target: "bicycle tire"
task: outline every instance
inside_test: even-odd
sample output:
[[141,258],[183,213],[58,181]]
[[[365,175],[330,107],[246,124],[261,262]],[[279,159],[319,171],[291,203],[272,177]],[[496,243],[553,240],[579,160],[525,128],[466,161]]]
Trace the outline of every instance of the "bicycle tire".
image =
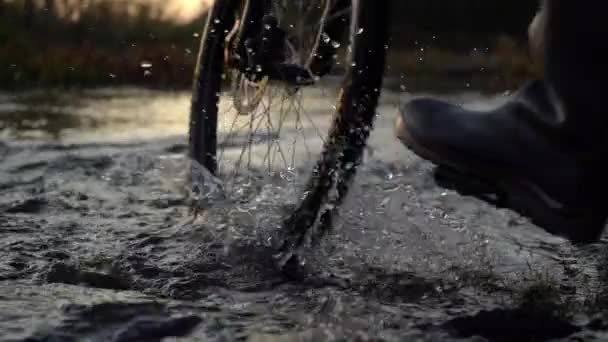
[[213,175],[216,171],[217,127],[219,92],[221,88],[222,78],[224,71],[224,57],[225,39],[234,22],[234,14],[237,10],[242,0],[218,0],[213,3],[209,11],[198,54],[196,68],[194,74],[194,81],[192,93],[189,128],[189,155],[191,159],[209,170]]

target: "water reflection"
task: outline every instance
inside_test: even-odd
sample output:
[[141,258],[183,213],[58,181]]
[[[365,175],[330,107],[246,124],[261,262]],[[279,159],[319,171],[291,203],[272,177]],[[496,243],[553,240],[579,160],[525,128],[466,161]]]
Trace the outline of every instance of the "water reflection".
[[14,96],[4,95],[0,97],[0,139],[29,139],[33,138],[54,141],[71,142],[122,140],[142,139],[182,134],[187,131],[187,115],[190,96],[185,92],[163,92],[135,89],[101,89],[93,91],[54,93],[45,93],[33,92]]
[[0,128],[3,137],[12,137],[18,139],[43,138],[47,137],[58,141],[66,130],[81,129],[91,130],[96,129],[101,125],[98,119],[82,117],[72,113],[60,111],[56,112],[42,108],[32,108],[28,109],[7,112],[0,115]]
[[[104,88],[95,90],[77,91],[36,91],[18,94],[0,94],[0,139],[7,140],[32,139],[68,143],[112,142],[159,139],[176,136],[184,137],[188,131],[190,96],[188,91],[175,92],[148,90],[136,88]],[[279,137],[274,131],[258,130],[253,137],[248,136],[247,130],[227,138],[236,116],[238,126],[251,119],[247,116],[238,116],[236,112],[220,108],[221,117],[218,123],[220,145],[225,148],[222,157],[228,159],[238,158],[244,144],[255,142],[252,153],[264,155],[271,144],[279,144],[298,161],[308,152],[317,153],[331,122],[334,105],[335,94],[325,94],[316,89],[307,89],[302,105],[307,117],[298,125],[285,123]],[[418,95],[384,89],[378,110],[379,114],[371,139],[369,152],[375,152],[374,157],[395,160],[403,158],[403,148],[393,137],[393,118],[398,104]],[[506,96],[483,96],[476,92],[447,95],[442,97],[456,103],[469,103],[475,108],[494,106],[506,100]],[[270,116],[278,116],[269,119],[277,122],[281,114],[280,105],[276,111],[271,110]],[[307,136],[306,146],[293,145],[294,139],[298,137],[297,143],[303,142],[298,136]],[[222,101],[223,106],[231,101]],[[291,116],[285,120],[294,120]]]

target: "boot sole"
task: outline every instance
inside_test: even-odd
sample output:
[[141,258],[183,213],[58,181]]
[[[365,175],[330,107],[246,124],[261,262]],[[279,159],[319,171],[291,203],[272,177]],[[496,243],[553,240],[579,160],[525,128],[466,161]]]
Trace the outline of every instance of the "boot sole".
[[586,244],[598,241],[604,229],[607,215],[590,212],[574,212],[568,211],[558,202],[541,189],[523,177],[505,173],[503,169],[479,160],[471,162],[474,158],[463,157],[462,153],[435,148],[412,135],[402,118],[399,114],[396,124],[396,134],[403,144],[421,157],[432,162],[438,166],[435,172],[435,178],[439,186],[454,190],[463,195],[472,196],[480,199],[498,207],[510,209],[530,219],[533,223],[550,233],[564,237],[576,244]]

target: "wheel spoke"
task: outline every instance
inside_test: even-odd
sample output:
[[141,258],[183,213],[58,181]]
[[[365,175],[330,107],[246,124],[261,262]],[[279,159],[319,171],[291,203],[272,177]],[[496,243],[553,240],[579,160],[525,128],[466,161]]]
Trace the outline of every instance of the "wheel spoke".
[[[318,152],[318,142],[322,146],[326,141],[324,131],[317,120],[327,120],[327,117],[318,115],[318,106],[326,106],[329,113],[334,111],[335,98],[328,102],[331,92],[316,88],[310,92],[305,88],[295,88],[283,83],[266,79],[259,82],[252,82],[241,72],[234,70],[231,75],[231,86],[226,96],[222,96],[220,101],[228,105],[220,106],[222,113],[218,123],[218,128],[221,132],[221,142],[218,147],[218,167],[226,181],[234,183],[241,179],[247,169],[252,176],[251,171],[258,169],[273,173],[282,169],[292,171],[300,164],[309,162]],[[294,62],[307,67],[313,59],[316,49],[324,38],[322,28],[328,20],[333,20],[329,13],[335,1],[329,0],[304,1],[300,0],[279,1],[274,0],[271,7],[281,26],[295,40],[288,55],[295,57]],[[246,18],[240,23],[248,23]],[[334,16],[343,16],[342,12]]]

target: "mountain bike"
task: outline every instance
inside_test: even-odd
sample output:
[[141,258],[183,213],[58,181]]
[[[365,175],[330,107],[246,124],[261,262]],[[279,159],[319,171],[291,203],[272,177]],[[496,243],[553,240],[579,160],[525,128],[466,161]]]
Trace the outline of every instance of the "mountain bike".
[[[254,179],[264,182],[263,176],[271,174],[293,174],[312,169],[294,207],[284,222],[285,239],[280,249],[287,255],[309,242],[315,242],[331,229],[334,216],[345,197],[361,162],[367,140],[371,132],[381,91],[388,43],[389,0],[216,0],[209,11],[205,30],[202,36],[194,80],[190,119],[189,152],[193,163],[203,166],[212,174],[231,184],[245,184]],[[324,126],[320,123],[331,116],[331,120]],[[314,165],[302,164],[306,160],[314,161]]]

